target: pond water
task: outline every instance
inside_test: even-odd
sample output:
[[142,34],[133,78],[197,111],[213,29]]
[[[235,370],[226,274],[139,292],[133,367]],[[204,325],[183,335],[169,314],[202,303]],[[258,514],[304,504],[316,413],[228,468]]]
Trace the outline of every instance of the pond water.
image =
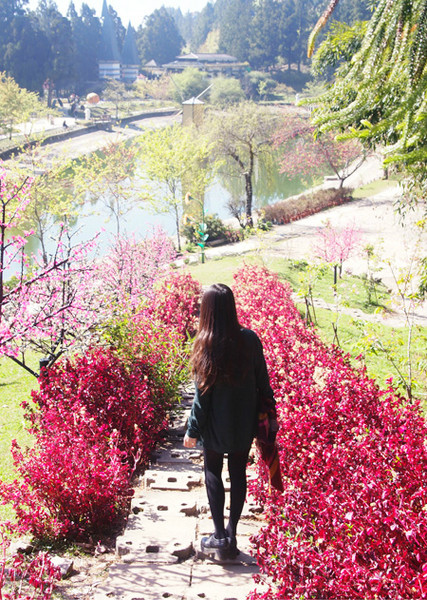
[[[72,225],[73,237],[73,244],[86,242],[94,238],[99,232],[97,255],[101,256],[107,253],[117,232],[117,223],[105,197],[99,199],[95,202],[88,201],[81,206],[77,217]],[[253,206],[254,211],[262,207],[300,192],[310,186],[312,182],[295,179],[291,180],[281,175],[277,167],[268,171],[259,168],[256,175],[253,186],[254,197]],[[135,234],[137,239],[150,235],[156,226],[161,226],[176,244],[176,230],[174,214],[155,214],[145,201],[132,202],[127,212],[120,217],[120,231],[130,235]],[[205,214],[216,214],[223,220],[231,220],[232,216],[227,206],[231,198],[244,198],[243,178],[218,177],[205,193]],[[34,236],[26,247],[27,253],[38,253],[37,240]],[[55,246],[53,234],[51,240],[47,242],[47,251],[53,251]],[[7,270],[7,278],[15,273],[16,267]],[[181,238],[181,245],[185,246],[185,238]]]
[[[85,205],[73,228],[78,231],[76,239],[82,241],[90,239],[102,229],[101,244],[101,254],[109,245],[112,238],[116,233],[117,223],[103,198],[93,204]],[[301,192],[309,186],[311,182],[294,179],[290,180],[279,173],[277,169],[268,173],[260,171],[254,182],[254,211],[264,206]],[[120,228],[122,233],[133,234],[142,237],[150,234],[154,227],[161,226],[175,241],[176,237],[175,218],[173,214],[155,214],[144,201],[138,201],[120,218]],[[218,178],[207,190],[205,196],[205,214],[215,214],[223,220],[231,220],[232,216],[227,205],[231,198],[244,196],[242,179],[234,178],[229,178],[225,181]]]

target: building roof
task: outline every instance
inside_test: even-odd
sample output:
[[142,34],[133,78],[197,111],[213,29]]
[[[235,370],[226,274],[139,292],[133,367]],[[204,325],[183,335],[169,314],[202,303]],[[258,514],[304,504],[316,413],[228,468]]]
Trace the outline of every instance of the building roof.
[[116,36],[114,22],[108,10],[107,4],[106,0],[103,0],[102,17],[101,43],[99,57],[100,61],[109,61],[120,62],[121,59]]
[[203,62],[224,63],[224,62],[229,63],[238,62],[237,58],[233,56],[227,54],[217,53],[191,53],[187,54],[176,56],[176,61],[189,61],[187,60]]
[[130,23],[129,24],[126,33],[123,46],[122,52],[122,56],[121,61],[123,65],[139,65],[140,62],[136,44],[134,31]]
[[205,103],[197,98],[193,97],[183,102],[182,103],[182,104],[187,105],[202,105]]

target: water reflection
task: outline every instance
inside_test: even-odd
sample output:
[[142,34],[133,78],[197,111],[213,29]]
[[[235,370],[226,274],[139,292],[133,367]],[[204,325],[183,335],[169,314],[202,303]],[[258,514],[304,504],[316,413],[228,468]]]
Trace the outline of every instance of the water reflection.
[[[72,215],[67,219],[70,224],[70,229],[73,233],[73,243],[83,243],[91,239],[100,232],[99,241],[99,255],[105,254],[109,249],[111,242],[117,231],[117,224],[109,205],[108,194],[96,198],[88,192],[85,201],[73,206]],[[135,194],[136,198],[126,199],[127,205],[123,207],[120,226],[122,233],[133,234],[144,237],[152,232],[153,227],[160,226],[175,240],[176,236],[174,215],[165,213],[156,214],[150,206],[140,198],[140,194]],[[310,182],[295,179],[291,180],[280,174],[276,165],[275,169],[258,168],[253,187],[254,197],[252,209],[256,210],[264,206],[303,191]],[[227,206],[231,199],[240,199],[244,201],[245,196],[244,181],[242,177],[232,177],[220,174],[206,192],[205,197],[205,214],[216,214],[223,220],[232,219],[231,214]],[[27,247],[27,252],[36,252],[41,248],[36,238],[32,238],[31,245]],[[53,251],[55,234],[51,234],[47,244],[49,250]],[[59,219],[58,215],[50,215],[51,222]],[[72,196],[72,189],[68,189]]]

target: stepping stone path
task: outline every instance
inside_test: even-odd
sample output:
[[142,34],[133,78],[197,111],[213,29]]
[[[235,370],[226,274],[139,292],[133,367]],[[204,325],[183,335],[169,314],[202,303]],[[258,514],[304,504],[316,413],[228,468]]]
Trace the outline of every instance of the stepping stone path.
[[[171,425],[165,443],[154,455],[152,464],[136,488],[125,532],[116,540],[116,553],[121,559],[110,568],[107,579],[97,588],[92,600],[244,600],[252,589],[263,590],[262,584],[255,585],[252,576],[259,572],[249,538],[258,531],[262,523],[261,509],[247,498],[238,530],[238,546],[241,552],[235,560],[221,561],[215,552],[205,555],[201,550],[201,537],[212,534],[213,528],[203,478],[203,461],[201,449],[185,449],[182,444],[186,422],[191,406],[192,394],[184,394],[180,411]],[[228,474],[225,460],[223,473],[225,488],[229,490]],[[229,497],[226,493],[226,506]]]

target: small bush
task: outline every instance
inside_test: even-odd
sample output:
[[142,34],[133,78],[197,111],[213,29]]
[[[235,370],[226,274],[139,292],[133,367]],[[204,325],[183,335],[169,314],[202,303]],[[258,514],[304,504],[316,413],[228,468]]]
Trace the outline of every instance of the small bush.
[[222,107],[224,107],[241,102],[245,99],[245,95],[239,80],[234,78],[221,76],[215,78],[212,84],[212,88],[210,92],[210,100],[211,104]]
[[191,99],[192,97],[196,97],[208,87],[209,83],[207,74],[198,70],[197,68],[190,67],[185,69],[182,73],[175,74],[173,78],[175,84],[172,93],[174,100],[180,104],[184,101]]
[[257,100],[264,96],[269,94],[276,88],[277,84],[268,74],[261,71],[251,71],[245,75],[243,84],[246,94],[252,99]]
[[274,80],[281,84],[285,84],[293,89],[297,92],[301,92],[303,88],[307,85],[307,83],[313,79],[312,75],[309,73],[300,72],[294,69],[286,69],[275,71],[272,75]]
[[[211,215],[207,214],[204,219],[204,222],[206,226],[206,233],[208,234],[207,245],[210,242],[226,238],[226,227],[222,220],[216,215]],[[183,228],[183,234],[189,242],[196,243],[200,240],[197,234],[197,230],[199,226],[197,223],[188,222]]]
[[246,238],[245,237],[245,231],[242,229],[236,229],[231,227],[227,227],[225,231],[225,234],[226,238],[229,243],[235,243],[241,241]]
[[347,188],[333,189],[319,190],[309,195],[303,195],[283,200],[267,206],[263,207],[262,214],[265,220],[270,221],[274,224],[286,224],[306,217],[331,207],[339,205],[351,201],[351,190]]
[[59,568],[53,565],[47,553],[43,552],[39,552],[34,556],[25,556],[19,553],[14,554],[7,558],[6,551],[10,544],[9,540],[6,538],[0,528],[0,598],[4,598],[4,600],[50,600],[54,591],[55,581],[59,580],[61,577]]
[[171,273],[162,283],[157,289],[155,305],[152,308],[152,315],[167,327],[173,327],[179,334],[184,342],[193,337],[197,330],[199,309],[202,290],[200,283],[193,279],[189,273]]

